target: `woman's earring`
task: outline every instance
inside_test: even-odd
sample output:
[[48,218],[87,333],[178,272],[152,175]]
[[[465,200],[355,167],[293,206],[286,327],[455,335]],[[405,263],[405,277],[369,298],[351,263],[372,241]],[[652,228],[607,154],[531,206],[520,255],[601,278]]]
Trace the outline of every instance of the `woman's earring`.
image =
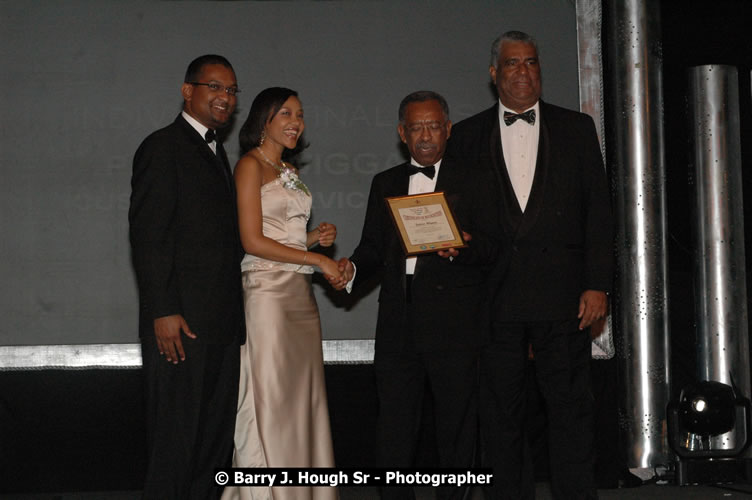
[[265,131],[262,130],[261,136],[260,138],[260,142],[259,144],[260,146],[264,144],[265,136]]

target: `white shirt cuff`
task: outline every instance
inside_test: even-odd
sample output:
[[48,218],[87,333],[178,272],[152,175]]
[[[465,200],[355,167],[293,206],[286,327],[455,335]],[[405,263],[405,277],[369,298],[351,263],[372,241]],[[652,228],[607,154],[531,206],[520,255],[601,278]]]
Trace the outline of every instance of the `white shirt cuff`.
[[355,264],[351,262],[353,266],[353,276],[351,280],[346,284],[345,290],[346,290],[348,294],[351,293],[353,287],[353,283],[357,272],[357,268]]

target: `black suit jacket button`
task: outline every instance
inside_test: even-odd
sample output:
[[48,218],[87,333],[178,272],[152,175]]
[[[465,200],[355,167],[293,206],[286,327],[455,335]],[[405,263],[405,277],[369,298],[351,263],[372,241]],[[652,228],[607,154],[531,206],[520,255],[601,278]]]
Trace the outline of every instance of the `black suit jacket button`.
[[444,290],[444,285],[437,285],[436,288],[438,290]]

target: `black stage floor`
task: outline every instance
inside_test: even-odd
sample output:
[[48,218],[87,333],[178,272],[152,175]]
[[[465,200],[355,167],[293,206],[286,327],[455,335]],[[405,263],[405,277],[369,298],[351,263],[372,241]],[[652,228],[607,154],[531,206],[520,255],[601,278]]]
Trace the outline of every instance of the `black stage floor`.
[[[752,485],[694,486],[683,486],[651,484],[632,488],[599,490],[599,499],[640,500],[675,499],[690,500],[739,499],[747,499],[752,498]],[[140,500],[140,491],[114,491],[110,492],[60,493],[0,495],[3,500]],[[348,487],[339,489],[341,500],[379,500],[378,491],[373,487],[360,488]],[[537,483],[536,500],[551,500],[551,496],[548,487],[545,483]],[[435,498],[431,488],[421,488],[416,491],[416,500],[431,500]],[[482,495],[474,494],[472,500],[482,500]]]
[[[143,422],[142,382],[140,370],[40,370],[36,371],[0,371],[0,499],[17,500],[85,500],[104,499],[127,500],[139,498],[145,471],[145,431]],[[371,365],[326,365],[326,376],[335,451],[338,467],[373,467],[375,423],[378,409]],[[624,484],[625,467],[617,455],[607,450],[618,449],[615,402],[599,397],[600,422],[612,422],[612,431],[602,425],[598,432],[599,449],[596,475],[599,479],[601,499],[691,499],[752,498],[752,485],[738,483],[724,486],[684,486],[652,484],[632,488],[608,489],[604,487]],[[416,465],[421,468],[436,466],[436,451],[432,439],[432,418],[424,417],[424,431]],[[375,488],[342,487],[341,500],[378,499],[378,492]],[[547,479],[546,461],[541,453],[535,464],[537,481]],[[538,499],[550,499],[547,483],[538,483]],[[432,488],[421,488],[417,496],[418,500],[434,499]],[[601,371],[597,380],[609,379],[610,371]],[[483,497],[478,490],[471,500],[478,500]],[[596,395],[610,393],[606,389],[595,391]]]

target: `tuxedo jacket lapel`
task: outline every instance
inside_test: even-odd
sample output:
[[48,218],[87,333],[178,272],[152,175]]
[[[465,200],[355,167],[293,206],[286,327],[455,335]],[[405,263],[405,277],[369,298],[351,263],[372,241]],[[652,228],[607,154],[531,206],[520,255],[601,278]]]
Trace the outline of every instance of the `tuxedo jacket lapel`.
[[410,175],[408,171],[409,162],[405,162],[401,167],[401,175],[397,176],[395,180],[394,188],[395,192],[395,196],[403,196],[408,195],[409,189],[409,185]]
[[217,141],[217,150],[216,154],[204,140],[202,145],[200,146],[202,155],[215,169],[219,175],[221,175],[231,193],[233,190],[229,168],[229,163],[220,142]]
[[501,140],[500,124],[498,118],[498,102],[494,108],[493,120],[490,124],[491,134],[489,138],[489,150],[492,163],[495,167],[495,173],[499,184],[500,192],[502,198],[500,201],[500,219],[508,240],[510,241],[515,238],[523,215],[515,194],[512,185],[504,158]]
[[181,124],[184,132],[189,138],[191,143],[195,145],[204,161],[215,169],[216,173],[222,177],[230,192],[234,194],[231,177],[229,169],[229,162],[219,140],[217,143],[217,153],[215,154],[205,140],[180,114],[177,119]]
[[458,191],[458,186],[462,186],[465,180],[464,176],[468,175],[472,175],[472,171],[465,171],[460,164],[456,163],[450,158],[443,158],[435,187],[435,191],[443,191],[451,209],[456,212],[458,206],[460,194]]
[[[450,207],[454,210],[457,202],[457,195],[453,188],[460,184],[463,173],[451,159],[445,157],[442,161],[437,176],[434,192],[445,191],[445,197]],[[418,274],[421,267],[426,258],[430,258],[433,254],[431,253],[418,256],[414,271],[414,275]],[[409,176],[408,178],[408,185],[405,189],[406,194],[409,187]]]
[[217,141],[216,145],[217,151],[215,157],[218,162],[221,169],[222,173],[226,180],[231,192],[235,194],[234,184],[228,158],[224,149],[222,142]]
[[436,182],[435,191],[446,191],[448,187],[455,185],[455,181],[457,178],[458,172],[451,160],[444,158],[439,170],[438,177]]
[[[393,177],[386,193],[386,196],[404,196],[408,195],[409,189],[409,182],[410,176],[408,170],[409,161],[400,166],[397,174]],[[398,240],[400,237],[392,221],[386,223],[392,226],[394,237],[394,243],[393,243],[395,263],[394,267],[395,271],[400,273],[399,279],[402,287],[403,298],[406,298],[406,273],[404,259],[405,259],[404,252],[402,245]],[[387,218],[391,218],[388,212],[389,208],[385,207],[384,213]]]
[[489,138],[489,150],[492,163],[496,166],[496,174],[501,188],[506,192],[511,186],[511,182],[504,159],[501,141],[501,135],[500,126],[498,118],[498,102],[494,109],[493,119],[489,127],[491,131]]

